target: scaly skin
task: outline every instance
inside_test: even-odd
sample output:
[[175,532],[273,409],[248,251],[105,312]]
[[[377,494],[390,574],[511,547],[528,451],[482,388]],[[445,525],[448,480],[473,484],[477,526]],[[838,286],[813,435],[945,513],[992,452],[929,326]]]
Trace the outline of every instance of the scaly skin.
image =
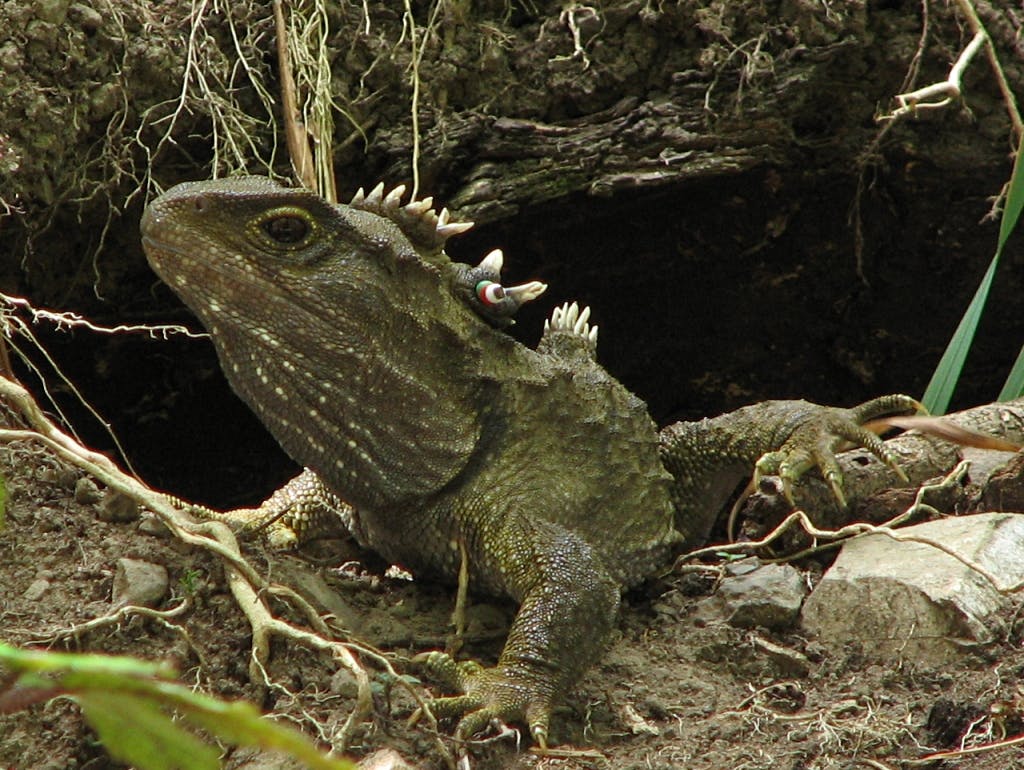
[[598,656],[613,624],[620,592],[665,566],[674,550],[705,541],[729,492],[765,453],[764,469],[793,479],[815,463],[833,472],[832,449],[843,439],[861,440],[888,461],[883,445],[865,438],[856,425],[880,411],[903,411],[913,404],[902,396],[849,412],[798,402],[768,402],[700,423],[679,423],[658,434],[643,404],[594,361],[596,333],[575,306],[556,309],[535,352],[500,332],[520,304],[544,291],[541,283],[486,293],[481,280],[496,282],[502,259],[492,253],[477,268],[451,262],[443,250],[445,238],[466,228],[433,213],[423,201],[400,206],[399,195],[359,194],[352,205],[331,205],[309,192],[284,188],[261,177],[179,185],[153,202],[142,219],[143,243],[152,266],[195,312],[209,331],[228,379],[292,457],[308,469],[254,513],[257,523],[284,511],[287,517],[274,525],[279,544],[313,530],[315,522],[342,520],[360,542],[421,576],[455,580],[462,546],[467,551],[472,588],[510,596],[521,605],[499,661],[489,670],[431,655],[430,666],[464,694],[435,701],[435,714],[462,717],[456,732],[465,738],[495,719],[524,720],[543,745],[552,704]]

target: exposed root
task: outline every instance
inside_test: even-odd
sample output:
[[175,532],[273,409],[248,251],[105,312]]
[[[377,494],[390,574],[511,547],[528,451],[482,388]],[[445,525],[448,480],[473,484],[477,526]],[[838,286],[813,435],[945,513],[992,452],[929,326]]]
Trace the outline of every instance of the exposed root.
[[884,714],[878,703],[871,697],[865,695],[843,699],[820,708],[807,710],[798,705],[804,700],[799,682],[782,681],[752,690],[751,694],[731,710],[722,712],[722,716],[740,718],[751,731],[760,732],[770,725],[787,725],[789,740],[803,744],[815,744],[820,755],[844,756],[863,762],[872,762],[857,755],[883,749],[890,749],[906,738],[920,747],[914,735],[909,713],[895,717]]
[[[1015,97],[1008,83],[991,40],[984,27],[971,0],[957,0],[957,7],[966,19],[973,36],[971,41],[960,54],[945,80],[912,91],[899,94],[893,98],[898,102],[899,108],[877,118],[884,122],[895,121],[908,115],[915,115],[920,111],[941,109],[959,100],[962,94],[962,78],[967,66],[977,53],[984,47],[991,69],[1000,89],[1017,143],[1024,135],[1024,124],[1018,110]],[[920,45],[911,68],[919,64],[921,48]]]
[[[175,142],[177,124],[184,116],[199,113],[209,117],[213,150],[212,175],[216,177],[233,170],[247,170],[254,162],[271,174],[277,149],[274,122],[275,101],[265,83],[266,69],[256,64],[267,47],[268,24],[247,24],[240,29],[230,8],[221,6],[222,0],[192,0],[186,46],[186,61],[179,94],[169,113],[165,114],[167,105],[157,105],[145,113],[135,139],[148,157],[147,169],[164,147]],[[224,51],[209,22],[217,14],[223,15],[230,35],[233,50]],[[250,114],[237,100],[242,88],[255,94],[265,114],[257,117]],[[153,143],[142,138],[144,127],[163,125],[162,135]],[[259,144],[256,138],[270,134],[273,139],[269,148]],[[147,188],[153,186],[147,170]],[[252,14],[250,19],[259,19],[260,15]]]
[[915,115],[919,112],[944,108],[961,97],[962,89],[962,78],[967,66],[987,40],[987,35],[983,30],[979,30],[970,43],[963,51],[951,69],[946,80],[931,84],[907,93],[898,94],[894,98],[900,106],[889,113],[879,117],[878,121],[894,121],[908,115]]

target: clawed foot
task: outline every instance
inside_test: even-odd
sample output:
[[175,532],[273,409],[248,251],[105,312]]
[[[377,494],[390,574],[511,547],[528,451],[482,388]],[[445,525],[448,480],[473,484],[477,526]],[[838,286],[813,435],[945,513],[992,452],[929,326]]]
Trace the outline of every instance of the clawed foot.
[[895,455],[881,439],[863,424],[883,415],[925,411],[921,404],[911,397],[902,395],[891,395],[877,398],[850,409],[831,408],[805,402],[805,409],[794,411],[786,422],[789,432],[778,450],[766,453],[755,464],[753,485],[755,489],[763,476],[776,475],[781,479],[785,496],[790,503],[794,503],[792,491],[793,485],[808,469],[818,467],[841,507],[846,507],[842,474],[835,454],[848,445],[864,447],[889,467],[904,481],[908,480]]
[[525,722],[535,742],[542,748],[546,748],[551,701],[550,695],[540,692],[533,677],[522,675],[501,666],[486,668],[472,661],[458,662],[445,653],[435,651],[418,655],[412,659],[444,686],[462,694],[434,699],[431,704],[431,712],[439,719],[459,718],[455,734],[457,739],[466,740],[488,728],[492,723]]

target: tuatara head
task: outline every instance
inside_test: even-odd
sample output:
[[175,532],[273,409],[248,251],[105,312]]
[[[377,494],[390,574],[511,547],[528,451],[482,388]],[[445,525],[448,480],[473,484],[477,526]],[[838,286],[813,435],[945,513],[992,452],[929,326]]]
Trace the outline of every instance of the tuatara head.
[[[490,327],[460,292],[469,267],[451,262],[441,248],[447,222],[405,211],[412,224],[427,222],[440,237],[440,243],[414,245],[395,219],[357,206],[330,204],[311,192],[286,188],[262,176],[180,184],[149,204],[142,221],[143,246],[153,268],[200,318],[212,337],[228,379],[297,462],[313,469],[349,502],[365,508],[395,503],[439,489],[464,467],[478,441],[487,400],[487,360],[507,357],[512,341]],[[383,206],[389,200],[378,195],[369,203]]]

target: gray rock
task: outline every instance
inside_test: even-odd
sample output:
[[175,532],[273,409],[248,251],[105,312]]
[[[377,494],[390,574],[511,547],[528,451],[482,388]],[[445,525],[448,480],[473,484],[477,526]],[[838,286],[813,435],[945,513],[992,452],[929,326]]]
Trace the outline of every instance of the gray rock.
[[[859,643],[869,659],[886,662],[904,659],[935,667],[956,659],[973,646],[994,641],[1004,628],[998,613],[1011,605],[1014,596],[999,591],[980,573],[939,549],[921,542],[900,542],[876,533],[846,542],[839,556],[803,606],[803,624],[825,647],[838,648],[852,641]],[[938,542],[993,574],[1004,588],[1024,580],[1024,516],[1017,514],[989,513],[944,519],[898,530],[902,536],[916,536]]]
[[37,601],[42,598],[45,593],[51,588],[51,582],[47,579],[43,577],[39,577],[31,583],[24,593],[23,598],[31,602]]
[[102,499],[102,495],[96,484],[91,478],[83,476],[76,481],[74,491],[74,500],[81,504],[92,504],[98,502]]
[[358,693],[358,683],[354,675],[346,668],[342,667],[335,672],[331,679],[329,689],[332,694],[340,695],[346,697],[356,697]]
[[388,748],[379,750],[361,760],[358,766],[359,770],[416,770],[418,766],[410,764],[402,755],[392,749]]
[[745,559],[728,567],[729,574],[722,580],[714,594],[698,602],[696,610],[697,617],[706,620],[721,619],[736,627],[745,628],[762,627],[777,630],[784,630],[795,625],[807,589],[800,572],[789,565],[773,564],[761,564],[755,559]]
[[97,516],[100,520],[115,523],[123,523],[137,520],[140,516],[140,508],[135,501],[111,488],[107,488],[97,511]]
[[350,632],[356,633],[362,628],[363,616],[342,596],[330,587],[318,571],[298,559],[282,558],[275,567],[275,580],[290,586],[309,602],[320,613],[334,615],[340,625]]
[[159,603],[168,592],[169,580],[167,571],[163,566],[136,559],[122,558],[118,560],[113,585],[113,603],[117,606],[133,605],[153,607]]
[[171,530],[165,525],[161,519],[154,514],[150,513],[144,513],[141,517],[138,527],[139,532],[152,536],[162,538],[166,538],[171,536]]

